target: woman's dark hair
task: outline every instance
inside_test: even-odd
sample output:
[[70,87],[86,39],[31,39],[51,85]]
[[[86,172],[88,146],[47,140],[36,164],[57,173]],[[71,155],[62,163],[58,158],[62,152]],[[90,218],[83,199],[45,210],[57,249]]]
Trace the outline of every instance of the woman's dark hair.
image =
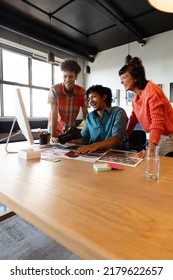
[[60,63],[60,67],[61,71],[69,71],[74,72],[76,76],[80,73],[81,69],[81,68],[77,61],[70,59],[66,59]]
[[130,75],[135,79],[135,86],[140,89],[144,89],[148,81],[146,79],[145,75],[145,71],[144,67],[140,58],[136,57],[135,57],[131,59],[128,64],[125,64],[119,71],[119,77],[127,72],[131,74]]
[[90,87],[89,87],[87,91],[86,92],[86,97],[88,101],[89,95],[90,94],[94,92],[98,93],[101,96],[107,95],[105,96],[107,96],[105,100],[106,103],[109,108],[111,106],[112,98],[112,93],[111,89],[107,87],[103,87],[102,85],[94,85]]

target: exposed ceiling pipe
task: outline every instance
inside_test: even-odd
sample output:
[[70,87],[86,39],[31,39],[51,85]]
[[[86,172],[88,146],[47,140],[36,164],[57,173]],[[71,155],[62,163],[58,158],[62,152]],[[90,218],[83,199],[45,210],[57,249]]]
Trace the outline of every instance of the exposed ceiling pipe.
[[133,34],[134,39],[140,43],[143,41],[144,36],[134,25],[129,22],[128,22],[127,18],[124,17],[116,5],[111,5],[110,1],[100,0],[97,1],[93,0],[86,0],[101,12],[113,22],[114,22],[127,32],[130,30],[131,34]]

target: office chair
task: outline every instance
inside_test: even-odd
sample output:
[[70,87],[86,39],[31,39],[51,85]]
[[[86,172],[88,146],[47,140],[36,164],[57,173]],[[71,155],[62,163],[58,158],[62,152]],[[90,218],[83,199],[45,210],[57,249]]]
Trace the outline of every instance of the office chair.
[[173,157],[173,150],[172,152],[169,152],[164,156],[169,157]]
[[147,145],[146,135],[145,131],[141,130],[133,130],[131,134],[129,135],[128,142],[128,150],[134,150],[138,152],[144,149]]

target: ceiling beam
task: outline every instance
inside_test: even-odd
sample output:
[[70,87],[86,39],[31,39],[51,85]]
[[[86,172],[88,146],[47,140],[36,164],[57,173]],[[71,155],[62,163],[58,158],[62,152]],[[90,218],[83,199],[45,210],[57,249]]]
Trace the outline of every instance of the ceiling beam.
[[88,61],[93,62],[95,61],[94,57],[89,55],[84,51],[83,52],[79,45],[76,48],[76,45],[67,38],[63,37],[63,35],[58,33],[55,33],[55,31],[50,34],[50,30],[48,25],[41,24],[39,21],[30,18],[23,15],[19,16],[18,11],[15,11],[13,7],[11,10],[9,6],[6,6],[2,8],[1,4],[0,12],[1,26],[15,32],[16,33],[24,36],[34,40],[40,43],[42,43],[48,46],[50,46],[54,48],[70,55],[76,56]]
[[133,34],[133,38],[140,43],[143,41],[144,35],[142,32],[137,29],[134,25],[130,23],[128,19],[123,16],[119,9],[115,4],[113,6],[110,1],[102,0],[87,0],[88,2],[105,15],[110,20],[115,23],[121,28],[127,32]]

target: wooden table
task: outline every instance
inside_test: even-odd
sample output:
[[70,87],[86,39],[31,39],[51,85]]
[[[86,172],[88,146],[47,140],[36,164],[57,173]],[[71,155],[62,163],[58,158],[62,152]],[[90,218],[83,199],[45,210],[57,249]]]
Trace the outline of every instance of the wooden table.
[[[6,154],[4,150],[4,145],[0,145],[0,202],[6,205],[24,219],[37,227],[54,239],[79,256],[84,259],[173,259],[173,158],[161,158],[161,175],[159,181],[150,181],[144,178],[145,160],[136,167],[124,167],[124,171],[118,170],[98,173],[94,170],[91,163],[73,160],[68,160],[64,159],[59,162],[55,163],[42,160],[27,160],[19,159],[17,154]],[[15,144],[9,144],[14,146],[16,148]]]

